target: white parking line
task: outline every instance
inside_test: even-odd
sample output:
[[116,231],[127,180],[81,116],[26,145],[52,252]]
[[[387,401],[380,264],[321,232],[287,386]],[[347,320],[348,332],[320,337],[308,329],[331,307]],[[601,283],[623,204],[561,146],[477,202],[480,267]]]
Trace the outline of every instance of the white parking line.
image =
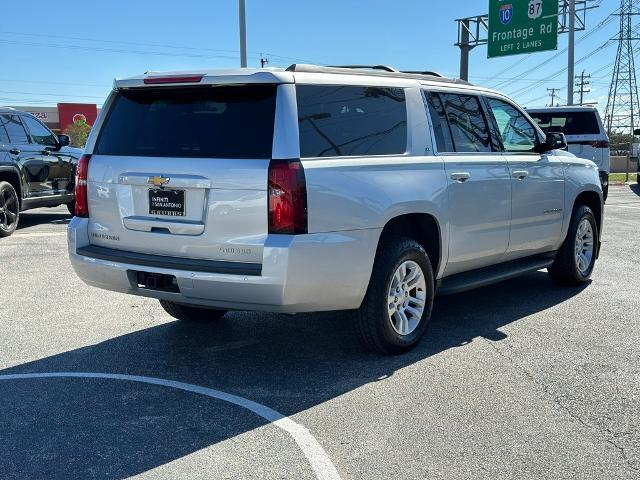
[[621,208],[636,209],[640,209],[640,205],[630,205],[612,204],[607,204],[606,207],[616,207]]
[[314,473],[319,480],[340,480],[340,476],[328,455],[312,434],[303,426],[274,410],[268,407],[248,399],[221,391],[187,383],[151,377],[131,375],[87,372],[51,372],[47,373],[15,374],[0,375],[0,380],[36,379],[43,378],[91,378],[129,381],[168,387],[199,394],[234,404],[251,411],[288,433],[295,441],[309,462]]
[[67,235],[66,231],[62,232],[42,232],[22,233],[18,233],[18,232],[12,235],[12,237],[34,237],[55,236],[60,236]]

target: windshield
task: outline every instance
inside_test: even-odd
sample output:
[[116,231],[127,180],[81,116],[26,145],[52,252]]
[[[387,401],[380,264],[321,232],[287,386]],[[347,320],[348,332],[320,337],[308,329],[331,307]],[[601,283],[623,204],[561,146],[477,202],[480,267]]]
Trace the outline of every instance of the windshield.
[[133,156],[229,158],[271,158],[275,111],[276,85],[256,85],[178,88],[144,88],[120,91],[117,95],[103,124],[94,153],[104,155]]

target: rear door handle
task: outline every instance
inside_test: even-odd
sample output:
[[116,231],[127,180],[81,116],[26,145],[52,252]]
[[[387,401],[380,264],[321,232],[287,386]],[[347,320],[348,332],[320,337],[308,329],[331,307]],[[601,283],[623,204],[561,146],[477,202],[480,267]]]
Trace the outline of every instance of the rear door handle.
[[453,173],[452,172],[451,177],[455,182],[462,183],[466,182],[471,177],[470,173],[466,172],[456,172],[458,173]]
[[522,180],[528,176],[529,172],[525,170],[514,170],[512,174],[514,178],[519,179],[517,180]]
[[16,149],[17,148],[13,148],[9,150],[9,153],[13,155],[18,155],[20,154],[20,150]]

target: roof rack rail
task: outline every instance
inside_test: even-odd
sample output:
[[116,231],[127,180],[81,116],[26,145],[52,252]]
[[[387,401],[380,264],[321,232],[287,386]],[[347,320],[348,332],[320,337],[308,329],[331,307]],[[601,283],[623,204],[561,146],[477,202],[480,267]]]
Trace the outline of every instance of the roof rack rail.
[[379,70],[389,72],[399,72],[398,70],[390,66],[384,65],[330,65],[329,68],[343,68],[347,69],[374,70]]
[[432,71],[401,71],[401,73],[414,74],[423,75],[436,76],[434,77],[446,78],[446,77],[438,72]]
[[320,73],[325,73],[357,75],[384,76],[400,78],[406,78],[436,82],[451,83],[466,85],[471,85],[470,83],[463,80],[445,77],[437,72],[404,72],[395,70],[390,67],[381,65],[375,66],[322,66],[307,64],[292,64],[285,70],[291,72]]

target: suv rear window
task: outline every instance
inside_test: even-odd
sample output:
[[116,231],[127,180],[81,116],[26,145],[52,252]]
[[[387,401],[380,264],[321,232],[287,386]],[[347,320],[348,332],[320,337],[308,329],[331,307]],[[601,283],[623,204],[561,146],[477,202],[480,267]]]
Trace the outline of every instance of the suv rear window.
[[404,154],[407,148],[407,115],[404,89],[398,88],[355,86],[331,86],[299,85],[297,89],[297,99],[301,157],[358,156]]
[[229,158],[270,158],[272,150],[277,85],[256,85],[178,88],[144,88],[120,91],[117,95],[103,124],[94,153],[102,155],[174,157]]
[[530,116],[534,119],[545,133],[550,132],[560,132],[566,135],[576,135],[599,134],[600,129],[595,112],[586,112],[545,112],[533,113],[529,112]]

